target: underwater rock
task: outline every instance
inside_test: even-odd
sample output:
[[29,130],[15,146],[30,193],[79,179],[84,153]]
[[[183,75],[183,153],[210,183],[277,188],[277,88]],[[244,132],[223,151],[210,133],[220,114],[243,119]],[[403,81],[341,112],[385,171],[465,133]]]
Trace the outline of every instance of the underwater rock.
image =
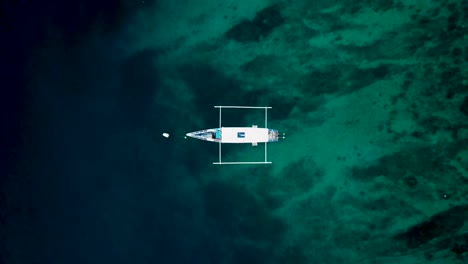
[[413,226],[404,232],[396,235],[394,239],[405,242],[407,247],[413,249],[425,244],[438,237],[446,237],[455,234],[464,224],[465,219],[468,215],[468,204],[463,206],[456,206],[435,215],[428,220]]
[[416,186],[418,183],[417,178],[413,176],[408,176],[410,177],[406,177],[405,176],[404,181],[408,186],[412,188]]
[[465,253],[468,253],[468,233],[465,233],[455,238],[455,242],[451,250],[453,252],[458,256]]
[[226,37],[232,39],[245,43],[246,42],[250,42],[259,41],[261,37],[265,37],[269,35],[275,28],[283,24],[284,20],[279,10],[279,6],[274,5],[264,9],[257,13],[256,17],[251,21],[244,21],[236,25],[230,29],[226,33]]
[[468,117],[468,96],[466,96],[463,102],[460,107],[460,111],[466,116]]

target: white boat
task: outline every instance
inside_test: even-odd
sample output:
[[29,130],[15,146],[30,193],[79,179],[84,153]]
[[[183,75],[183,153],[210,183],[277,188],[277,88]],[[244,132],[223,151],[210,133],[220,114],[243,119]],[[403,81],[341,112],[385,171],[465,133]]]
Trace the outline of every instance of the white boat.
[[270,142],[274,142],[278,141],[278,130],[274,129],[263,128],[259,128],[255,125],[251,127],[226,127],[207,129],[189,133],[186,134],[187,136],[198,139],[212,142],[225,143],[250,143],[256,147],[257,143]]
[[[267,143],[272,142],[277,142],[279,138],[278,130],[267,128],[268,109],[273,107],[262,107],[240,106],[214,106],[215,108],[219,108],[219,128],[213,128],[187,133],[186,136],[206,141],[219,143],[219,162],[213,162],[213,164],[270,164],[273,162],[267,161]],[[222,127],[222,108],[234,108],[257,109],[265,109],[265,128],[260,128],[256,125],[249,127]],[[264,143],[265,147],[265,154],[264,161],[227,162],[222,162],[221,155],[221,143],[247,143],[256,146],[260,143]]]

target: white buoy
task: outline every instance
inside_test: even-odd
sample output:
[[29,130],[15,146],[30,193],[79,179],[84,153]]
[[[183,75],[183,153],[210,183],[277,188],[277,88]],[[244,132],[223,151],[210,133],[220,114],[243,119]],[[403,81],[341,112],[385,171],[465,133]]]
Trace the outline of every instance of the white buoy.
[[166,138],[168,138],[170,135],[167,133],[163,133],[162,135]]

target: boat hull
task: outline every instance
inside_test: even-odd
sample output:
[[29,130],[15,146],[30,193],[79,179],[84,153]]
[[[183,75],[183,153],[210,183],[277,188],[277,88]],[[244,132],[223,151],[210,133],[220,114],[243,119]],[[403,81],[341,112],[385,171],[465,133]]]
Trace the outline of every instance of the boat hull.
[[189,137],[211,142],[224,143],[255,143],[270,142],[274,142],[278,141],[278,130],[274,129],[253,127],[223,127],[221,128],[216,128],[208,129],[192,132],[185,134]]

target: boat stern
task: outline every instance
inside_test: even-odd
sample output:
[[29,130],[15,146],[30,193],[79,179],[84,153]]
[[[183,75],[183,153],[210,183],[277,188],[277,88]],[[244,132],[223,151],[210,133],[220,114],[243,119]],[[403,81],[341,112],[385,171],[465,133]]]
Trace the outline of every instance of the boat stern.
[[279,134],[278,130],[274,129],[269,129],[268,132],[268,142],[277,142],[279,138]]

